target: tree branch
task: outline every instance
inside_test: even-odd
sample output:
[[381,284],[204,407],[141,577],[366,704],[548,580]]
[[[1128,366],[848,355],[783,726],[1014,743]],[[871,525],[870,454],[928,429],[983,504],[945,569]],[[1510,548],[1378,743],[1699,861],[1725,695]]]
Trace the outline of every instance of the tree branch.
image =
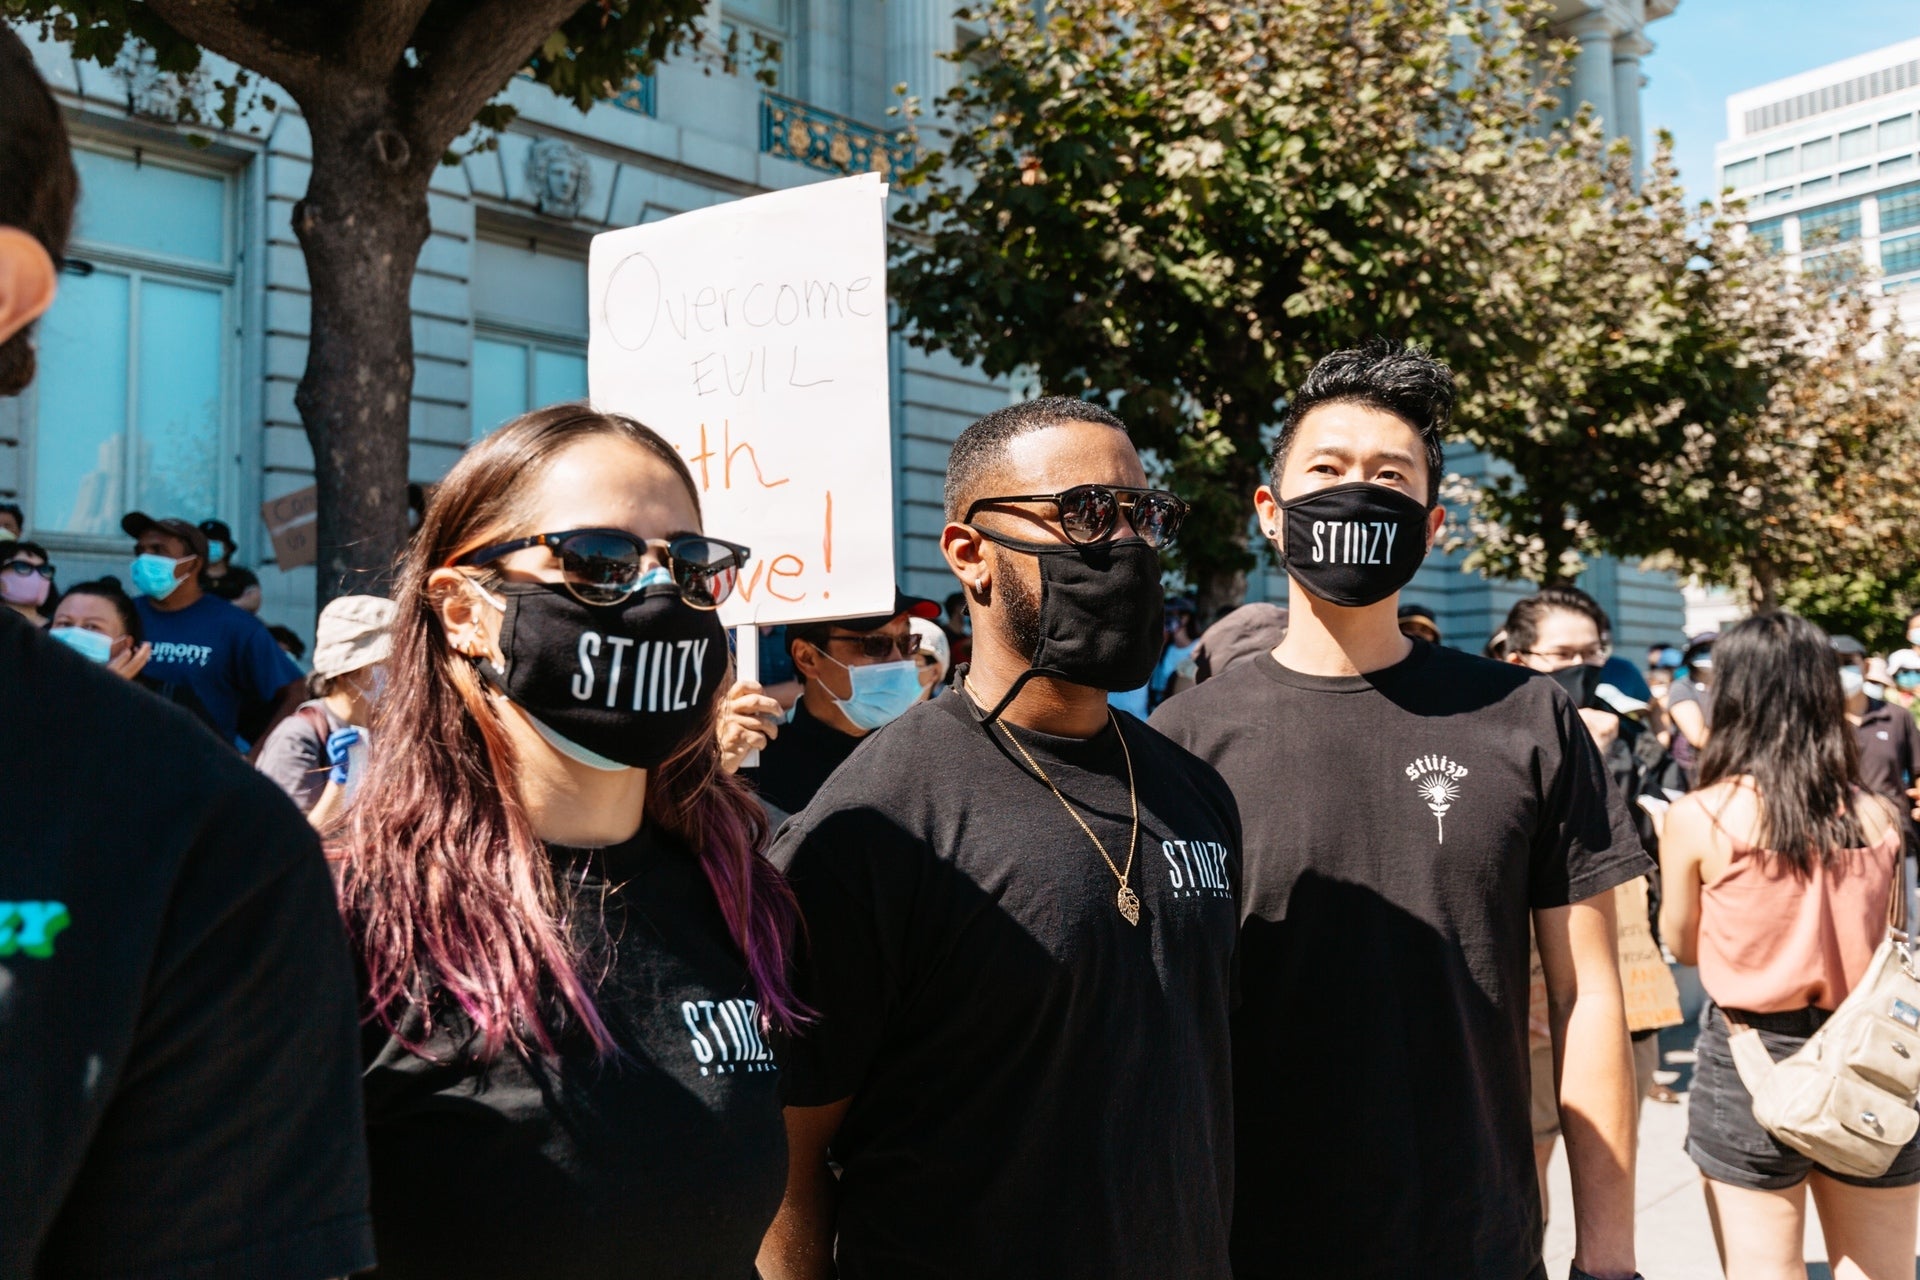
[[263,26],[242,16],[241,7],[226,0],[147,0],[152,12],[186,39],[279,85],[297,101],[318,91],[323,79],[324,60],[318,50],[291,45]]
[[344,59],[360,74],[376,82],[385,82],[402,63],[405,52],[432,0],[376,0],[359,6],[359,16],[344,35],[343,48]]
[[581,0],[479,0],[459,21],[446,24],[438,42],[416,46],[420,66],[405,96],[404,107],[419,163],[435,163],[480,111],[532,57],[544,39],[580,8]]

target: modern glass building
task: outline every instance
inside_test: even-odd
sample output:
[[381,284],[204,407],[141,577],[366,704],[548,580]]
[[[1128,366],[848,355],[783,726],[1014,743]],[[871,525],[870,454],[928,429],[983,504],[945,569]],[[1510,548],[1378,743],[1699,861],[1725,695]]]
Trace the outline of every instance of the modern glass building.
[[1749,230],[1808,272],[1875,277],[1909,323],[1920,319],[1920,39],[1913,39],[1734,94],[1727,99],[1727,139],[1715,149],[1722,187],[1748,204]]
[[[311,631],[313,571],[274,566],[259,505],[310,485],[313,459],[292,398],[306,358],[308,280],[289,216],[306,187],[311,143],[292,106],[258,110],[197,146],[176,125],[166,90],[136,58],[110,70],[76,62],[61,44],[36,45],[38,63],[62,100],[78,150],[85,197],[60,298],[40,329],[41,377],[30,395],[0,404],[0,493],[26,506],[30,534],[51,548],[63,582],[125,569],[129,546],[117,523],[124,510],[228,520],[264,585],[263,617]],[[411,479],[437,479],[470,441],[527,407],[585,394],[586,247],[595,232],[855,171],[893,172],[904,158],[890,113],[896,83],[926,98],[948,86],[957,69],[939,56],[967,38],[951,0],[712,0],[707,22],[737,56],[680,59],[584,114],[527,82],[506,91],[521,114],[496,147],[440,171],[431,196],[432,229],[411,289],[416,368],[411,407]],[[891,383],[898,559],[906,589],[943,597],[953,586],[936,546],[946,453],[958,430],[1016,393],[944,356],[929,356],[894,338]],[[1583,51],[1577,88],[1637,143],[1643,24],[1670,11],[1676,0],[1561,0],[1561,18]],[[1452,642],[1476,648],[1525,589],[1487,583],[1437,556],[1409,593],[1437,610]],[[1668,578],[1602,562],[1586,581],[1616,616],[1622,648],[1676,635],[1681,599]],[[1249,584],[1252,598],[1284,598],[1285,578],[1263,571]]]

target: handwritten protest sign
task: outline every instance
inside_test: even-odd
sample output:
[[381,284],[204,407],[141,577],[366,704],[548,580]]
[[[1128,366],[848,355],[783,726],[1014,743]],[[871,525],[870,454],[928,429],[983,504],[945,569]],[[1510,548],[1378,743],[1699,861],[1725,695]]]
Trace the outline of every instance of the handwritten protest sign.
[[891,609],[894,587],[893,474],[887,368],[884,183],[870,174],[737,201],[594,237],[589,266],[589,383],[595,407],[631,415],[664,435],[686,459],[701,493],[705,532],[751,546],[753,554],[720,618],[729,627],[875,614]]
[[316,486],[309,486],[261,504],[261,516],[271,539],[276,564],[282,571],[314,564],[317,558],[317,522],[318,500]]

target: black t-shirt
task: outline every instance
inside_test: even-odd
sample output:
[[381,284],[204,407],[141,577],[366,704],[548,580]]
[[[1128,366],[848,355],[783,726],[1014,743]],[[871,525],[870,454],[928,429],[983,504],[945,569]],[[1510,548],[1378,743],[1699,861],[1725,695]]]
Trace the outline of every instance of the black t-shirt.
[[190,717],[0,610],[0,768],[13,796],[0,863],[0,1275],[203,1276],[313,1280],[372,1265],[354,985],[332,886],[315,834],[282,793]]
[[203,574],[201,578],[202,589],[208,593],[230,602],[236,602],[248,590],[259,586],[259,580],[251,570],[239,565],[229,564],[224,573],[218,576]]
[[1906,793],[1920,778],[1920,727],[1906,710],[1871,697],[1855,731],[1859,752],[1861,778],[1864,788],[1893,802],[1901,815],[1909,850],[1920,847],[1920,828],[1911,817],[1915,801]]
[[778,735],[761,752],[758,767],[742,770],[742,777],[751,782],[777,823],[806,807],[829,777],[865,740],[866,735],[854,736],[829,726],[809,712],[805,696],[796,702],[792,719],[781,727]]
[[[558,1061],[536,1061],[506,1052],[485,1068],[475,1061],[458,1014],[439,1020],[426,1045],[431,1062],[378,1035],[365,1083],[380,1277],[647,1277],[651,1280],[750,1280],[757,1248],[779,1205],[788,1167],[775,1061],[760,1028],[744,960],[729,935],[712,889],[692,852],[647,827],[623,846],[602,851],[552,850],[590,976],[604,972],[596,1007],[626,1058],[602,1063],[584,1034],[563,1035]],[[401,1028],[413,1039],[421,1034],[417,1015]]]
[[[853,1098],[835,1143],[839,1275],[854,1280],[947,1276],[1152,1278],[1224,1278],[1232,1181],[1229,1014],[1239,886],[1239,823],[1232,798],[1215,772],[1129,716],[1119,715],[1137,781],[1140,831],[1129,882],[1141,901],[1140,924],[1128,925],[1115,903],[1119,883],[1087,836],[996,728],[981,725],[964,693],[953,691],[878,730],[777,838],[771,857],[789,873],[808,925],[798,967],[819,1022],[789,1047],[783,1089],[790,1105],[813,1106]],[[1012,729],[1122,866],[1132,821],[1121,741],[1111,728],[1086,741]]]
[[1237,1275],[1352,1280],[1423,1275],[1512,1280],[1544,1274],[1529,1115],[1527,1035],[1529,911],[1583,900],[1652,869],[1591,738],[1559,685],[1520,668],[1417,642],[1406,661],[1363,677],[1329,678],[1293,673],[1264,653],[1168,701],[1152,723],[1219,769],[1239,799],[1246,829],[1240,1007],[1234,1023],[1238,1166],[1234,1253]]

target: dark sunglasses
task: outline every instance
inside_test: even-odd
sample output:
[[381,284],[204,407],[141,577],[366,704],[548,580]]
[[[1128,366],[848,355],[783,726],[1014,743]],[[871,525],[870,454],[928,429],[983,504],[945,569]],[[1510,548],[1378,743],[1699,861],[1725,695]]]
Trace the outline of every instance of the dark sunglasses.
[[981,507],[1026,502],[1044,502],[1056,505],[1062,529],[1069,541],[1078,545],[1095,544],[1111,536],[1123,511],[1136,533],[1156,550],[1171,542],[1189,511],[1188,504],[1171,493],[1158,490],[1114,487],[1102,484],[1083,484],[1055,494],[1009,495],[980,498],[970,505],[964,519],[970,522]]
[[641,586],[649,551],[658,551],[684,602],[695,608],[714,610],[731,595],[744,562],[752,555],[749,547],[699,534],[679,534],[665,540],[644,540],[619,529],[592,528],[534,535],[484,547],[457,557],[454,564],[470,566],[485,564],[517,550],[534,546],[546,547],[560,562],[566,586],[575,597],[592,606],[620,603]]
[[888,660],[896,655],[900,659],[910,659],[921,653],[921,636],[913,633],[898,637],[884,634],[868,633],[851,635],[831,635],[827,637],[828,643],[845,643],[857,645],[865,658],[876,662]]
[[51,563],[37,564],[22,559],[5,562],[4,569],[22,577],[27,577],[36,574],[51,581],[55,574],[55,566]]

